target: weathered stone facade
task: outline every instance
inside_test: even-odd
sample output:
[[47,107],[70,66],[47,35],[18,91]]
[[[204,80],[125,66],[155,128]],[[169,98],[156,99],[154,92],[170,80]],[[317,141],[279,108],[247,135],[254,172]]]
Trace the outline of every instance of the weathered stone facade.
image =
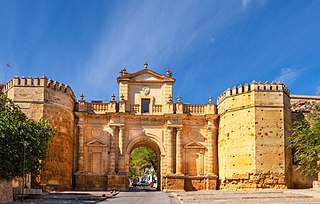
[[[188,190],[273,188],[290,188],[297,178],[293,177],[291,155],[287,140],[292,124],[290,105],[291,97],[288,89],[282,83],[252,83],[226,90],[218,99],[218,106],[214,104],[211,97],[207,104],[196,105],[183,103],[179,96],[175,104],[172,99],[173,87],[175,80],[169,70],[164,74],[159,74],[149,69],[146,63],[145,68],[135,73],[128,73],[124,68],[117,79],[119,86],[119,100],[112,96],[111,101],[106,103],[102,101],[86,101],[83,95],[77,102],[70,87],[47,79],[16,77],[2,88],[3,92],[17,104],[32,119],[46,118],[58,132],[50,146],[49,155],[40,183],[45,189],[62,190],[78,189],[83,190],[128,189],[129,156],[134,149],[141,146],[147,146],[153,149],[158,157],[158,189],[171,191]],[[315,101],[320,101],[320,97],[314,97]],[[310,99],[300,98],[306,102]]]
[[[22,111],[30,118],[37,120],[44,118],[48,120],[52,126],[57,130],[57,134],[50,143],[49,151],[47,160],[45,162],[46,168],[43,170],[40,183],[44,189],[65,190],[69,190],[73,189],[72,182],[73,167],[74,129],[74,112],[75,98],[71,88],[55,81],[49,80],[45,77],[40,78],[22,77],[20,78],[16,77],[4,86],[5,92],[9,98],[13,100],[15,104],[19,105]],[[35,182],[34,185],[38,185]]]
[[[253,82],[249,85],[236,87],[223,93],[218,99],[218,108],[220,117],[218,146],[219,154],[219,177],[222,181],[222,187],[230,188],[231,184],[235,184],[238,188],[282,188],[291,187],[291,153],[288,147],[287,138],[290,134],[291,121],[290,108],[290,97],[289,92],[283,84],[279,83],[261,83]],[[240,178],[241,182],[234,182]]]
[[10,180],[0,179],[0,203],[3,204],[1,203],[6,203],[13,202],[13,196],[12,181]]

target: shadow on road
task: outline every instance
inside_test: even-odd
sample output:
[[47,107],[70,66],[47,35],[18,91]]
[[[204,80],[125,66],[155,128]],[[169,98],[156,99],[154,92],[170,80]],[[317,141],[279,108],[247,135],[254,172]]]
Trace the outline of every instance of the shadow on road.
[[21,199],[20,199],[13,202],[15,204],[21,203],[28,204],[57,204],[64,203],[62,204],[88,203],[97,203],[105,200],[109,198],[112,198],[112,195],[101,193],[103,194],[92,194],[83,192],[79,193],[80,192],[76,192],[74,193],[49,193],[41,195],[35,196],[30,196],[26,197],[23,202]]
[[129,187],[129,192],[145,192],[154,191],[158,191],[157,189],[149,186],[138,186],[134,187]]

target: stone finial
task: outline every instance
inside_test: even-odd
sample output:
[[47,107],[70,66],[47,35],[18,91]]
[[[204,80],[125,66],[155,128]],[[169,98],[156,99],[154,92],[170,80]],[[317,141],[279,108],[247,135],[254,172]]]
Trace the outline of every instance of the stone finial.
[[144,64],[144,68],[147,69],[148,69],[148,65],[147,60]]
[[179,94],[177,98],[178,102],[181,102],[181,96]]
[[164,75],[171,77],[172,77],[172,71],[171,71],[168,69],[166,69],[166,74]]
[[212,102],[212,98],[213,100],[212,96],[209,96],[208,101],[210,105]]
[[171,101],[172,103],[172,95],[170,94],[168,98],[170,103]]
[[124,67],[122,71],[122,74],[125,75],[127,74],[127,71],[125,67]]
[[83,92],[80,96],[80,101],[84,101],[84,95]]
[[123,74],[123,69],[120,69],[119,74],[121,77]]
[[111,101],[115,101],[115,96],[113,92],[111,99]]

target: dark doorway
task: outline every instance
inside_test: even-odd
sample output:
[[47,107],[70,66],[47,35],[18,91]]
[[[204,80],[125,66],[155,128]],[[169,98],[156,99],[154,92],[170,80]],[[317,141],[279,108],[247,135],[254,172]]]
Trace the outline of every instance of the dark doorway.
[[150,112],[149,108],[150,104],[150,99],[142,99],[141,104],[142,108],[141,106],[141,112],[144,113],[149,113]]

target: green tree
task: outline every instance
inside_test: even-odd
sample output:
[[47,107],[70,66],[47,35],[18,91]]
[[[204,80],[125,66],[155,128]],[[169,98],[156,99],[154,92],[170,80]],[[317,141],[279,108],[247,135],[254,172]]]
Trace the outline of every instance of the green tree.
[[320,172],[320,162],[319,164],[320,158],[320,105],[316,105],[314,112],[310,114],[310,116],[307,120],[305,119],[301,121],[296,121],[294,124],[293,133],[290,138],[291,142],[291,145],[294,150],[294,158],[297,163],[304,174],[309,175],[314,175]]
[[55,134],[55,130],[51,128],[46,120],[40,120],[39,123],[27,118],[24,112],[23,114],[17,105],[13,104],[13,102],[4,95],[0,93],[0,177],[2,178],[9,179],[23,175],[24,147],[24,142],[27,144],[25,148],[25,173],[38,173],[43,165],[42,160],[45,160],[48,147],[48,143]]
[[[150,173],[153,175],[155,175],[158,169],[157,156],[155,152],[150,148],[146,147],[138,147],[131,153],[130,158],[130,165],[129,178],[136,179],[140,178],[141,177],[145,174]],[[151,169],[153,168],[155,170],[152,172],[146,172]]]

